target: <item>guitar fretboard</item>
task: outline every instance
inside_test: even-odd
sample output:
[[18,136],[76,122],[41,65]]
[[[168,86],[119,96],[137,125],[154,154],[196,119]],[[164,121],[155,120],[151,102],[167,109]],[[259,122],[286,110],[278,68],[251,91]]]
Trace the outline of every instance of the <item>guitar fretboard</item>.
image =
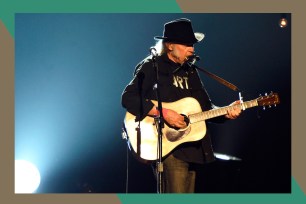
[[190,123],[194,123],[217,117],[219,116],[226,115],[229,109],[230,110],[236,108],[241,108],[239,109],[243,110],[257,106],[258,106],[257,100],[255,99],[253,100],[244,102],[240,104],[229,106],[222,107],[194,114],[189,115]]

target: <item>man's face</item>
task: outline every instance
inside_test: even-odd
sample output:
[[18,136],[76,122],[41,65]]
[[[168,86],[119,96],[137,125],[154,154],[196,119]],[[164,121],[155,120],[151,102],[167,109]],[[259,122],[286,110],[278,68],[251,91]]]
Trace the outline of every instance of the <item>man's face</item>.
[[194,54],[194,49],[193,44],[181,44],[169,43],[168,46],[168,51],[169,49],[168,55],[171,60],[177,63],[183,64],[187,59],[190,56]]

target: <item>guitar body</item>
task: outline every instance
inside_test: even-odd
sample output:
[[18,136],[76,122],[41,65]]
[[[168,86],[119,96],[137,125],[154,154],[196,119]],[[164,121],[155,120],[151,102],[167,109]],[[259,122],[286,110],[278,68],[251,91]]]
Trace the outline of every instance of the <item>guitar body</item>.
[[[140,123],[140,129],[138,128],[139,122],[135,122],[135,116],[127,111],[124,122],[129,141],[129,143],[136,155],[145,160],[157,160],[158,158],[157,151],[158,153],[158,134],[155,119],[152,117],[146,116]],[[183,143],[188,142],[197,141],[201,139],[205,136],[206,132],[206,128],[205,121],[198,121],[200,122],[190,123],[187,128],[178,130],[170,127],[165,123],[162,133],[163,133],[162,142],[162,157],[163,157],[170,153],[174,148]],[[197,100],[191,97],[187,97],[182,99],[175,102],[167,103],[162,103],[163,108],[171,109],[175,111],[188,117],[191,114],[202,112],[201,107]],[[152,101],[156,105],[157,107],[157,101]]]

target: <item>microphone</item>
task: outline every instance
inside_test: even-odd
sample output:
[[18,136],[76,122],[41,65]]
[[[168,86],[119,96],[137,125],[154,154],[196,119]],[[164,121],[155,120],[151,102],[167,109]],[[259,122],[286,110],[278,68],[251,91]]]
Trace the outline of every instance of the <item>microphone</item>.
[[150,46],[150,52],[153,57],[157,57],[158,55],[156,48],[152,46],[151,48]]
[[187,68],[188,65],[188,68],[192,68],[194,66],[195,62],[200,60],[200,57],[194,54],[188,57],[186,57],[186,60],[183,65],[179,67],[175,70],[172,72],[175,73],[180,69],[183,67]]
[[188,57],[186,62],[190,67],[196,63],[196,62],[200,60],[200,57],[194,54]]

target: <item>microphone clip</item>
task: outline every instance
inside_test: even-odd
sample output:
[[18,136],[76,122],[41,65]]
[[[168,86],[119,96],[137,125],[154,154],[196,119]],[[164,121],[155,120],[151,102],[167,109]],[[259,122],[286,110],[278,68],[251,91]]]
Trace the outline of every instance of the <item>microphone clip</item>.
[[194,54],[188,57],[186,62],[185,63],[190,67],[192,67],[196,62],[200,60],[200,57],[197,55]]

